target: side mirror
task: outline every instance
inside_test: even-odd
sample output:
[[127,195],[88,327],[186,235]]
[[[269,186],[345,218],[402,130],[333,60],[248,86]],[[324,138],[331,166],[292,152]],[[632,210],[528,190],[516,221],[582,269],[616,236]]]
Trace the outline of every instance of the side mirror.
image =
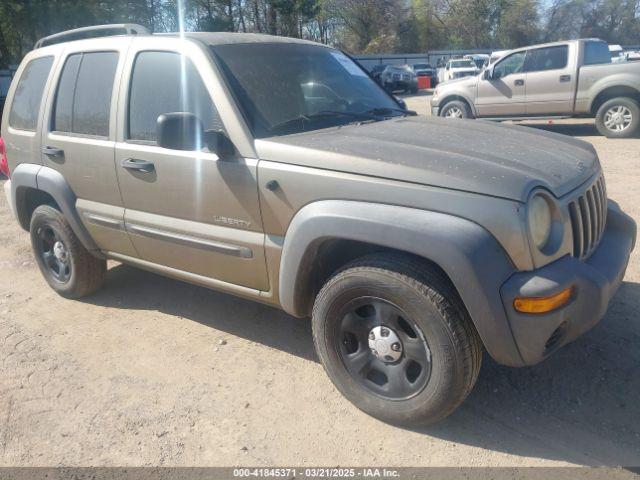
[[489,80],[493,79],[493,68],[488,68],[484,70],[483,75],[483,79],[488,80]]
[[215,131],[206,131],[204,134],[204,140],[209,150],[215,153],[222,160],[230,159],[236,157],[237,151],[233,143],[225,133],[219,129]]
[[202,124],[198,117],[191,113],[187,112],[174,112],[160,115],[157,120],[156,130],[157,134],[157,143],[160,147],[177,150],[193,151],[202,148],[204,132]]

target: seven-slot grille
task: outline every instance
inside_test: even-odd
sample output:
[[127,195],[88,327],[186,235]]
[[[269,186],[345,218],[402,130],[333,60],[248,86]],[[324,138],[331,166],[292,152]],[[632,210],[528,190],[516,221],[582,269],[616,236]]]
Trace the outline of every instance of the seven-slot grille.
[[580,259],[587,259],[597,247],[600,241],[605,228],[607,211],[607,197],[604,177],[600,176],[597,181],[580,196],[569,203],[569,210],[571,221],[573,236],[573,256]]

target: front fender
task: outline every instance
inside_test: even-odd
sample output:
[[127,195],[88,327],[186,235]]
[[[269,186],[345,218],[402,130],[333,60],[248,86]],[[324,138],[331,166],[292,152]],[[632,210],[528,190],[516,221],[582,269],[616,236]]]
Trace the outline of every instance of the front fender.
[[22,197],[26,189],[34,189],[42,191],[50,195],[55,201],[64,215],[72,229],[86,249],[92,251],[99,251],[98,247],[84,226],[75,207],[77,198],[61,173],[51,168],[34,164],[22,163],[17,166],[12,173],[11,182],[11,192],[13,207],[22,227],[28,230],[29,222],[25,202]]
[[353,240],[395,249],[420,256],[439,265],[450,278],[460,295],[488,351],[496,361],[508,365],[517,366],[523,363],[514,341],[500,297],[500,286],[514,273],[515,269],[507,254],[489,232],[471,221],[445,214],[397,206],[351,201],[326,200],[310,204],[301,209],[291,221],[285,237],[280,268],[279,287],[281,306],[290,314],[300,317],[309,315],[312,301],[310,276],[315,256],[323,242],[333,239]]

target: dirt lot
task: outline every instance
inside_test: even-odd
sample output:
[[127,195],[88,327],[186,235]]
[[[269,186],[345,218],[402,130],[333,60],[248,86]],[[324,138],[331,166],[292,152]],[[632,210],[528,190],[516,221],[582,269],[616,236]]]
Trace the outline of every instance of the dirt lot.
[[[2,195],[0,209],[0,342],[0,465],[200,465],[282,465],[505,466],[577,464],[640,465],[640,318],[640,255],[635,251],[624,283],[602,324],[536,368],[514,369],[497,366],[487,356],[476,388],[458,412],[436,427],[413,431],[392,427],[366,416],[344,400],[328,381],[313,352],[309,322],[292,318],[277,310],[113,263],[104,290],[82,301],[66,301],[53,293],[41,277],[30,251],[28,235],[11,218]],[[610,196],[640,222],[640,140],[609,141],[597,135],[591,122],[564,121],[552,126],[542,124],[537,126],[588,140],[596,146],[606,173]],[[410,107],[426,112],[426,96],[407,98]]]

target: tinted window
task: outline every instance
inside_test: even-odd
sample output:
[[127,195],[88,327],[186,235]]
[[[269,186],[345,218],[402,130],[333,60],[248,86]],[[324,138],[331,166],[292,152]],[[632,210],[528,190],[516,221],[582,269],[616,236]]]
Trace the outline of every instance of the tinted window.
[[112,92],[115,73],[118,61],[118,52],[94,52],[70,55],[66,62],[60,80],[56,100],[53,130],[59,131],[107,137],[109,133],[109,122]]
[[612,55],[607,44],[603,42],[586,42],[585,47],[584,60],[583,64],[587,65],[602,64],[611,63],[611,59]]
[[22,74],[14,95],[10,113],[9,122],[11,126],[17,129],[28,130],[36,130],[37,118],[39,112],[44,89],[53,61],[53,57],[42,57],[29,62]]
[[517,73],[521,73],[523,70],[526,53],[524,52],[520,52],[511,55],[501,60],[495,65],[494,70],[494,78],[496,79],[503,78],[511,74]]
[[161,114],[176,112],[190,112],[198,117],[206,130],[222,130],[223,128],[211,99],[196,69],[189,59],[184,59],[184,66],[180,54],[168,52],[142,52],[136,57],[130,89],[129,110],[129,138],[136,140],[156,141],[156,120]]
[[564,45],[554,47],[532,50],[527,53],[527,64],[526,71],[529,72],[553,70],[566,68],[568,60],[568,46]]

